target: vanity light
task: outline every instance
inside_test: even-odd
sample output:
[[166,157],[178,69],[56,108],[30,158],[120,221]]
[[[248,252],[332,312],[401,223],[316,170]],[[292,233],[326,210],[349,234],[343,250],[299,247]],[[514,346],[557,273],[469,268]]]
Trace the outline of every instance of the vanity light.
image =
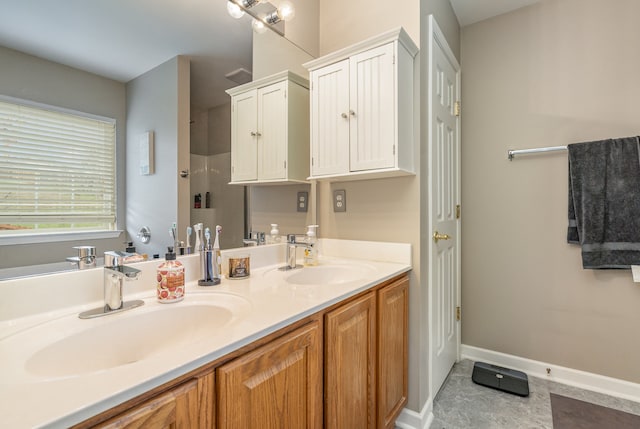
[[284,29],[283,22],[292,20],[295,15],[295,9],[292,3],[287,0],[282,1],[277,8],[265,0],[228,0],[227,5],[227,9],[230,15],[235,18],[241,18],[246,13],[253,17],[252,28],[258,33],[264,33],[267,27],[284,36]]
[[259,34],[264,34],[267,30],[267,28],[264,21],[259,19],[253,19],[252,22],[252,27],[255,32]]
[[293,5],[290,1],[283,1],[277,10],[277,14],[280,19],[285,21],[289,21],[295,17],[295,9]]
[[289,21],[294,18],[295,14],[295,9],[293,5],[288,1],[283,1],[278,9],[272,12],[265,17],[264,21],[268,24],[274,24],[280,21]]
[[242,18],[241,17],[245,14],[243,10],[236,3],[232,1],[228,1],[227,4],[227,10],[230,16],[231,16],[236,19]]

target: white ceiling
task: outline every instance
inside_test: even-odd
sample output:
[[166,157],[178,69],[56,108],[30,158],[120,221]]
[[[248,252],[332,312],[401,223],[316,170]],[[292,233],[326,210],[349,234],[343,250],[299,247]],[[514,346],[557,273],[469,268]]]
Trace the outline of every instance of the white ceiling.
[[192,104],[198,107],[210,107],[230,101],[224,90],[236,85],[223,76],[240,67],[252,70],[252,33],[249,19],[245,17],[239,20],[231,18],[226,12],[226,0],[0,0],[0,45],[120,81],[126,82],[178,55],[191,56]]
[[[228,102],[229,98],[224,90],[236,85],[223,76],[239,68],[252,69],[252,34],[248,16],[238,20],[231,18],[226,11],[226,0],[0,0],[0,45],[120,81],[127,82],[179,54],[191,57],[192,105],[201,108],[213,107]],[[450,0],[462,26],[534,3],[540,0]]]
[[527,6],[538,2],[541,0],[450,0],[455,13],[457,15],[460,26],[465,26],[496,16]]

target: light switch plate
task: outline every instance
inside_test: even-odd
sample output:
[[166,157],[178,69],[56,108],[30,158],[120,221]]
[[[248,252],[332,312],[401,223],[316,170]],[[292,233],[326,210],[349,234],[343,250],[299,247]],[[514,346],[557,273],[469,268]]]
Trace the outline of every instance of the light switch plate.
[[307,212],[308,210],[308,192],[306,191],[301,191],[297,193],[297,211],[300,212]]
[[340,190],[334,190],[333,193],[333,202],[334,212],[346,212],[346,190],[342,189]]

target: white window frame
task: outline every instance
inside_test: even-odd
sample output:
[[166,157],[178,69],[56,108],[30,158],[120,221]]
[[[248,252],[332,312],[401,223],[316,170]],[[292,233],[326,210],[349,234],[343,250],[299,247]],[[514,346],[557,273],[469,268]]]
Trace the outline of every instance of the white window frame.
[[35,108],[47,110],[54,112],[72,115],[95,120],[113,123],[115,128],[114,133],[115,142],[114,154],[115,174],[114,178],[115,194],[115,229],[111,230],[90,230],[68,231],[52,231],[40,230],[39,232],[29,233],[9,234],[0,236],[0,245],[30,244],[71,241],[116,238],[120,236],[122,232],[123,219],[118,216],[120,204],[122,203],[123,199],[119,192],[118,179],[122,171],[122,167],[118,161],[118,124],[116,119],[88,113],[66,108],[3,95],[0,95],[0,101]]

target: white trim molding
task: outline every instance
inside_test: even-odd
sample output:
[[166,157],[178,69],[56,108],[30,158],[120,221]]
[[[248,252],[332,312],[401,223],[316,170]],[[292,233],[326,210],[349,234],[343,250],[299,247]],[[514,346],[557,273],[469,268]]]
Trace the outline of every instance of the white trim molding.
[[633,401],[640,402],[640,384],[592,373],[516,356],[463,344],[461,348],[461,358],[476,361],[482,361],[487,363],[522,371],[531,376],[552,381]]
[[401,429],[429,429],[434,419],[433,410],[433,401],[431,395],[419,413],[405,407],[395,422],[395,426]]

